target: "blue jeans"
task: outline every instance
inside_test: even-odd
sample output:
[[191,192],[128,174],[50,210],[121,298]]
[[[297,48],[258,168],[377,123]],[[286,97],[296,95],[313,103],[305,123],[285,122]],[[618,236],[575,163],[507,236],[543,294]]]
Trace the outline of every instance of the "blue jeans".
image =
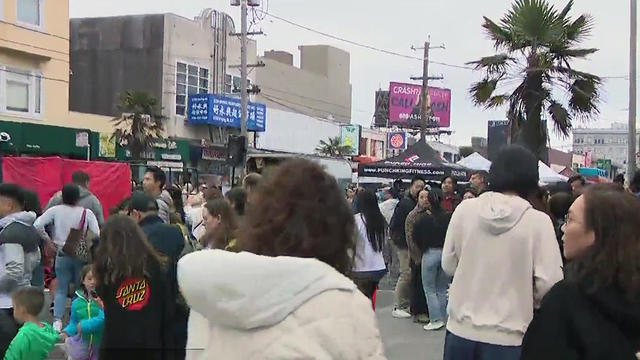
[[452,279],[444,272],[441,265],[442,249],[429,249],[423,254],[422,261],[422,281],[426,297],[430,320],[433,321],[443,321],[447,314],[447,289]]
[[468,340],[457,336],[447,331],[444,350],[444,360],[519,360],[521,356],[521,346],[503,346],[484,343]]
[[77,289],[80,282],[79,276],[81,270],[85,263],[72,257],[58,253],[55,264],[56,277],[56,281],[54,301],[54,320],[62,320],[65,314],[66,304],[68,294],[69,284],[75,284]]

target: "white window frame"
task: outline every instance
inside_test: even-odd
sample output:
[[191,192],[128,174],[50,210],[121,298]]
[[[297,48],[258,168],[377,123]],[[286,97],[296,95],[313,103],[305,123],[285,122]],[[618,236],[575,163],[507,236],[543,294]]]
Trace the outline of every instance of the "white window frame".
[[20,20],[18,14],[18,9],[19,7],[18,2],[21,0],[16,0],[16,23],[22,26],[38,30],[44,30],[45,24],[45,0],[37,0],[38,2],[39,10],[38,8],[39,13],[39,17],[40,23],[38,24],[34,24],[26,22]]
[[[39,119],[43,118],[45,105],[44,90],[45,86],[43,74],[37,70],[21,69],[16,67],[12,67],[0,64],[0,113],[20,117]],[[11,110],[7,109],[7,82],[15,72],[23,73],[29,77],[29,83],[27,84],[29,88],[28,111],[26,112]],[[38,80],[40,83],[40,90],[38,94],[40,99],[40,111],[36,113],[36,84]]]
[[[179,59],[176,61],[175,72],[175,91],[173,112],[177,116],[185,117],[187,116],[189,89],[189,66],[194,66],[198,68],[198,86],[197,84],[198,93],[202,93],[202,89],[207,91],[204,93],[210,93],[212,86],[212,74],[209,67],[200,65],[195,63]],[[185,83],[178,83],[178,75],[183,73],[178,71],[178,64],[183,64],[186,66],[185,79]],[[185,85],[185,93],[183,94],[178,93],[178,85]],[[184,104],[179,104],[177,98],[177,97],[183,95],[185,96]],[[184,105],[184,114],[178,114],[177,107]],[[201,87],[200,81],[206,79],[207,81],[207,87]],[[208,74],[206,78],[201,75],[202,70],[206,70]]]

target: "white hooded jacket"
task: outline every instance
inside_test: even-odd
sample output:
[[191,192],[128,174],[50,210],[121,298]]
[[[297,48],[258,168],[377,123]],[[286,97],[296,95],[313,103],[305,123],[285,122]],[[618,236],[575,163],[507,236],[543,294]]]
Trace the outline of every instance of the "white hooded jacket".
[[563,277],[561,257],[551,219],[545,214],[536,210],[524,199],[495,192],[488,192],[475,199],[465,200],[457,208],[452,217],[447,233],[442,256],[442,266],[445,272],[454,277],[451,287],[448,307],[449,317],[447,329],[454,334],[469,340],[504,346],[520,346],[525,332],[533,317],[534,308],[538,307],[543,296]]
[[250,253],[233,253],[217,250],[204,250],[187,255],[180,260],[178,266],[178,281],[182,292],[191,308],[187,349],[187,359],[279,359],[385,359],[379,333],[370,301],[360,293],[352,281],[342,275],[328,265],[315,259],[258,256]]

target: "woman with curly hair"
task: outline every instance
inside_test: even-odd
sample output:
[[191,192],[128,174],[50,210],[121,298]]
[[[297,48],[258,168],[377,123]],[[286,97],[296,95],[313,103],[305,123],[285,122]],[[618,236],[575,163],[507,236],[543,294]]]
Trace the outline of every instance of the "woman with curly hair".
[[[371,304],[346,275],[351,271],[354,246],[354,217],[335,179],[320,166],[308,160],[294,159],[283,163],[264,179],[254,194],[239,233],[239,245],[246,252],[236,253],[218,250],[205,250],[187,255],[178,263],[178,277],[181,290],[192,309],[209,320],[205,327],[197,329],[190,326],[187,358],[251,359],[256,358],[283,359],[322,358],[345,359],[384,359],[382,345]],[[203,276],[203,274],[215,274],[220,276]]]
[[543,299],[541,306],[527,330],[523,343],[522,359],[527,360],[543,359],[547,360],[562,359],[636,359],[636,353],[640,347],[640,256],[640,204],[634,196],[610,185],[597,185],[591,187],[571,205],[563,230],[564,253],[568,263],[567,278],[554,286]]

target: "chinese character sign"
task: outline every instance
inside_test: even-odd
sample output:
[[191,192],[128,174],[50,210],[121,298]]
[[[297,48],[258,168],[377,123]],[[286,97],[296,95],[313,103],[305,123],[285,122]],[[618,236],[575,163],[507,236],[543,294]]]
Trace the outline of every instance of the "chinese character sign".
[[[420,103],[422,89],[420,85],[390,82],[389,99],[389,126],[394,125],[404,127],[419,127],[421,122],[421,101]],[[450,117],[451,91],[448,89],[429,87],[429,100],[433,116],[428,123],[428,126],[443,127],[450,127]]]
[[352,150],[351,155],[358,155],[360,150],[360,146],[361,128],[359,125],[346,125],[341,127],[341,144],[346,146],[350,146]]
[[[190,124],[208,124],[223,127],[241,128],[241,101],[239,98],[215,94],[197,94],[189,96],[189,106],[188,111]],[[249,131],[264,132],[266,127],[266,105],[252,102],[248,104],[247,115],[247,127]]]
[[207,124],[209,118],[210,110],[212,107],[212,98],[207,94],[194,94],[189,96],[188,103],[188,112],[189,122],[192,124]]

